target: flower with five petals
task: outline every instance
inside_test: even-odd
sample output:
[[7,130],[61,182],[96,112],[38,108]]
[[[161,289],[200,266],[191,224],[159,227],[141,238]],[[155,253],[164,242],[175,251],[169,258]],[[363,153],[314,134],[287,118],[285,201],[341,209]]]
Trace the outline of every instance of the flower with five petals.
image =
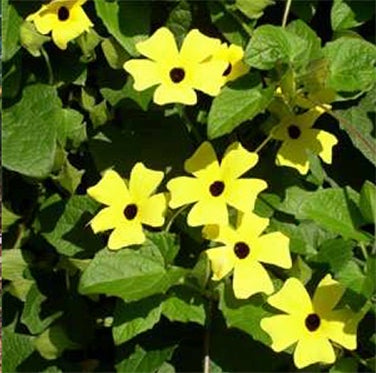
[[76,38],[84,32],[89,30],[89,28],[93,25],[82,8],[82,6],[87,0],[54,0],[49,3],[41,7],[37,12],[30,15],[25,20],[34,22],[36,28],[38,32],[45,35],[52,31],[52,39],[54,42],[60,49],[65,50],[68,42]]
[[258,162],[258,155],[244,149],[240,143],[236,142],[229,146],[220,164],[210,142],[204,142],[185,163],[185,170],[195,177],[182,176],[170,180],[167,185],[171,195],[169,206],[175,208],[191,203],[195,203],[188,215],[187,221],[189,226],[195,226],[211,224],[226,225],[228,221],[228,213],[227,204],[245,213],[252,211],[258,194],[267,187],[267,183],[261,179],[239,178]]
[[284,268],[290,268],[292,264],[289,249],[289,238],[280,232],[274,232],[261,235],[269,223],[269,219],[260,217],[252,213],[238,214],[238,223],[236,229],[228,225],[220,226],[209,225],[204,228],[203,233],[205,237],[223,245],[209,249],[206,252],[211,263],[213,274],[212,280],[219,281],[233,270],[233,288],[236,298],[245,299],[256,293],[263,292],[270,295],[274,290],[274,286],[267,272],[262,263],[272,264]]
[[345,288],[328,274],[321,281],[317,287],[312,300],[301,282],[295,278],[289,278],[284,284],[280,291],[268,298],[268,303],[285,313],[261,319],[261,328],[271,336],[272,342],[271,346],[274,351],[279,352],[286,349],[297,342],[294,354],[294,363],[299,369],[318,362],[329,364],[334,363],[336,357],[331,341],[353,351],[356,347],[356,328],[361,318],[347,307],[337,309],[336,306],[344,293]]
[[164,213],[166,209],[166,199],[164,193],[152,194],[162,181],[164,174],[160,171],[155,171],[147,168],[141,163],[137,163],[133,168],[130,175],[129,183],[126,183],[114,170],[108,170],[97,184],[87,190],[88,195],[94,199],[107,206],[98,213],[90,222],[91,227],[95,233],[113,229],[108,242],[108,248],[112,250],[117,250],[123,247],[136,244],[141,244],[146,240],[143,230],[142,223],[154,227],[161,227],[164,223]]
[[338,142],[335,136],[325,131],[311,128],[318,118],[325,111],[317,106],[299,115],[285,115],[278,126],[272,129],[271,136],[275,139],[280,140],[283,142],[277,154],[276,165],[292,167],[298,170],[299,173],[306,174],[309,169],[309,160],[307,150],[319,156],[325,163],[330,164],[332,161],[332,148]]
[[149,59],[133,59],[124,63],[124,69],[132,75],[135,81],[134,86],[135,90],[141,91],[153,86],[158,85],[154,93],[153,101],[161,106],[168,103],[182,103],[188,105],[194,105],[198,101],[194,88],[215,97],[220,91],[223,81],[222,75],[227,65],[226,61],[216,60],[209,60],[209,58],[220,45],[219,39],[211,38],[204,35],[197,29],[191,30],[185,38],[179,52],[173,35],[169,29],[162,27],[155,32],[149,39],[136,44],[137,50]]

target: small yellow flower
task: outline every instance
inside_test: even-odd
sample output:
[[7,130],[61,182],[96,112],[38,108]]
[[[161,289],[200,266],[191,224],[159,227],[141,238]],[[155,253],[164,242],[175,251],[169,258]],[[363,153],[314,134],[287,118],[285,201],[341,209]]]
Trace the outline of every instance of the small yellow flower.
[[226,225],[228,221],[228,215],[227,204],[241,211],[246,212],[252,211],[258,194],[267,187],[266,181],[259,179],[246,179],[240,177],[257,163],[259,155],[246,151],[238,141],[229,146],[220,165],[213,147],[209,142],[203,142],[191,158],[185,162],[185,170],[195,177],[181,176],[168,181],[167,187],[171,193],[171,198],[169,204],[172,209],[191,203],[195,203],[188,215],[187,221],[190,226],[196,226],[210,224]]
[[123,247],[135,244],[141,244],[145,241],[145,237],[142,227],[142,223],[154,227],[161,227],[164,223],[164,214],[166,207],[166,199],[163,193],[152,195],[154,191],[162,181],[164,173],[146,168],[142,163],[137,163],[133,168],[131,172],[129,183],[126,183],[114,170],[108,170],[97,184],[87,190],[88,195],[107,206],[102,210],[91,220],[90,225],[95,233],[112,229],[114,229],[109,238],[108,245],[108,249],[117,250]]
[[213,55],[212,58],[214,60],[221,60],[226,62],[227,64],[226,70],[223,73],[223,84],[227,83],[226,82],[235,80],[241,76],[245,75],[250,69],[243,61],[244,53],[243,49],[239,46],[232,44],[228,46],[227,43],[223,43]]
[[356,333],[357,325],[360,320],[358,316],[348,308],[334,309],[344,293],[345,289],[341,284],[332,279],[331,275],[326,275],[321,281],[316,289],[312,300],[301,282],[295,278],[289,278],[285,283],[280,291],[268,298],[268,304],[286,313],[261,319],[261,328],[267,332],[272,338],[272,349],[278,353],[297,342],[294,354],[294,363],[299,369],[318,362],[330,364],[335,362],[335,353],[330,341],[340,345],[350,350],[356,349]]
[[93,25],[82,8],[82,6],[87,0],[54,0],[49,3],[41,7],[39,11],[28,16],[25,20],[34,22],[36,28],[38,32],[45,35],[52,31],[52,38],[55,44],[61,49],[66,50],[68,42],[76,38],[84,32],[89,30],[89,28]]
[[272,130],[271,135],[274,139],[281,140],[283,142],[277,154],[276,165],[292,167],[298,170],[299,173],[305,174],[309,171],[308,149],[314,154],[318,155],[326,164],[331,164],[332,160],[332,148],[338,142],[335,136],[323,130],[311,128],[317,119],[324,111],[318,106],[299,115],[285,115],[282,119],[279,125]]
[[180,51],[178,49],[173,35],[167,28],[163,27],[157,30],[148,40],[137,43],[136,47],[138,51],[149,59],[135,59],[128,61],[124,64],[124,69],[132,75],[135,81],[134,86],[135,90],[141,91],[153,86],[158,85],[154,93],[154,102],[160,105],[171,103],[181,103],[189,105],[193,105],[198,101],[194,88],[215,97],[220,91],[222,84],[222,74],[226,68],[226,62],[217,60],[207,60],[220,45],[220,40],[205,36],[196,29],[190,31],[185,38]]
[[206,251],[212,267],[213,275],[212,279],[216,281],[220,280],[233,270],[233,285],[234,293],[237,298],[245,299],[256,293],[263,292],[270,295],[274,290],[274,286],[269,276],[262,263],[272,264],[284,268],[290,268],[292,264],[289,249],[289,238],[278,231],[262,235],[262,233],[269,224],[269,219],[262,218],[252,213],[246,214],[239,214],[238,224],[235,230],[228,225],[222,226],[206,226],[203,231],[204,237],[223,244],[223,245]]

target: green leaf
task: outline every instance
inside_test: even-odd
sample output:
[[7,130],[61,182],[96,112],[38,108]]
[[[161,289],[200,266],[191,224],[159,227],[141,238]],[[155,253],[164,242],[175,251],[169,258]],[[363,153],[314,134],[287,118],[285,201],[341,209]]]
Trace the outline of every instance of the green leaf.
[[132,372],[137,373],[154,372],[158,370],[162,365],[166,361],[170,359],[174,351],[175,347],[169,347],[164,349],[158,350],[145,350],[141,347],[137,345],[134,353],[116,365],[116,372]]
[[2,275],[3,279],[14,281],[14,280],[23,279],[23,274],[24,270],[28,267],[28,264],[24,258],[25,253],[24,253],[19,249],[12,249],[8,250],[4,250],[2,253]]
[[363,185],[360,194],[359,206],[361,210],[361,212],[367,223],[375,223],[376,219],[376,185],[371,182],[367,180]]
[[166,317],[171,321],[177,321],[185,323],[190,322],[194,322],[204,326],[206,317],[205,312],[205,303],[207,303],[203,297],[186,287],[175,287],[169,294],[168,298],[163,302],[162,314]]
[[1,215],[2,213],[1,219],[2,217],[1,222],[2,232],[7,232],[8,228],[16,222],[20,217],[9,210],[3,205],[2,204],[1,211]]
[[330,63],[330,72],[327,84],[330,87],[338,91],[348,92],[361,91],[369,91],[376,81],[376,69],[375,65],[376,53],[376,47],[372,44],[359,38],[342,37],[326,44],[323,50],[326,57]]
[[44,43],[50,41],[51,39],[50,37],[40,34],[36,29],[34,23],[28,22],[23,22],[20,28],[20,43],[32,56],[36,57],[40,57],[41,53],[40,51]]
[[86,170],[79,170],[72,165],[71,164],[66,155],[64,162],[58,174],[51,177],[55,182],[72,195],[74,193],[81,182],[81,179],[85,171]]
[[115,345],[119,345],[152,328],[160,320],[162,308],[162,296],[152,296],[138,301],[136,302],[126,303],[119,299],[117,301],[114,313],[114,318],[112,332]]
[[299,57],[307,47],[307,42],[303,39],[279,26],[269,25],[262,25],[256,29],[245,51],[245,61],[251,66],[263,70],[269,70],[275,67],[276,63],[285,63],[287,64],[296,62],[299,63]]
[[245,15],[249,18],[253,19],[257,19],[261,17],[262,17],[264,9],[269,6],[274,4],[276,3],[272,0],[255,0],[251,1],[247,0],[236,0],[235,2],[235,6]]
[[98,294],[103,293],[109,295],[118,296],[127,302],[134,301],[156,294],[164,293],[170,287],[182,278],[186,272],[183,268],[175,267],[165,268],[163,256],[156,245],[152,241],[148,240],[138,249],[128,248],[115,252],[105,249],[99,252],[92,261],[81,277],[80,286],[80,292],[83,294]]
[[131,1],[126,2],[117,0],[113,1],[96,0],[95,3],[96,12],[103,22],[109,32],[131,56],[135,56],[139,55],[136,49],[135,44],[149,36],[150,9],[151,9],[148,3],[143,2]]
[[64,313],[61,311],[56,312],[47,316],[42,319],[41,316],[42,310],[42,306],[43,302],[48,298],[40,292],[36,284],[33,284],[30,289],[26,297],[25,305],[22,313],[21,318],[22,323],[26,325],[32,334],[38,334],[45,330],[49,325]]
[[344,30],[359,26],[363,23],[356,20],[356,15],[348,4],[343,0],[334,0],[330,15],[332,28],[335,31]]
[[117,42],[115,38],[111,37],[103,40],[101,44],[102,50],[104,54],[107,61],[111,68],[116,69],[122,69],[125,62],[127,60],[130,58],[129,54],[125,51],[123,47]]
[[2,28],[2,60],[3,62],[7,61],[13,57],[20,47],[19,41],[20,27],[23,21],[22,17],[19,15],[13,5],[9,3],[9,0],[2,0],[2,21],[3,19]]
[[69,256],[73,256],[80,253],[86,253],[91,254],[103,247],[99,238],[91,230],[88,224],[97,210],[98,206],[97,202],[86,196],[79,196],[75,195],[65,204],[59,201],[55,201],[49,205],[42,207],[39,216],[42,234],[50,244],[54,246],[59,253]]
[[185,36],[189,31],[192,21],[191,6],[187,1],[183,0],[178,3],[171,11],[165,25],[173,33],[176,38],[177,42],[181,45]]
[[356,359],[351,357],[343,357],[338,360],[337,360],[335,364],[330,368],[329,373],[354,373],[358,372],[358,363]]
[[28,335],[16,333],[14,330],[14,325],[12,324],[3,328],[2,333],[2,371],[8,373],[17,372],[17,367],[24,361],[34,352],[34,348],[32,342],[34,338]]
[[65,148],[78,148],[83,142],[87,140],[86,126],[83,122],[83,115],[77,111],[70,108],[61,110],[62,121],[61,125],[57,129],[57,137],[60,144]]
[[291,268],[286,271],[286,273],[289,277],[293,277],[299,279],[303,284],[307,284],[311,278],[312,276],[312,270],[305,262],[300,256],[297,256],[295,260],[294,260]]
[[208,138],[213,139],[229,133],[246,120],[250,120],[267,108],[273,96],[273,91],[271,88],[263,89],[258,77],[254,76],[251,79],[247,76],[237,82],[224,88],[218,96],[214,99],[209,113],[208,122]]
[[24,88],[23,95],[21,101],[3,111],[3,165],[9,169],[28,176],[42,178],[48,176],[53,167],[56,145],[56,132],[62,121],[61,108],[61,103],[54,88],[46,85],[37,84]]
[[157,233],[151,233],[147,234],[148,239],[159,249],[164,259],[165,266],[172,264],[178,252],[180,247],[179,240],[178,236],[174,234],[165,232],[159,232]]

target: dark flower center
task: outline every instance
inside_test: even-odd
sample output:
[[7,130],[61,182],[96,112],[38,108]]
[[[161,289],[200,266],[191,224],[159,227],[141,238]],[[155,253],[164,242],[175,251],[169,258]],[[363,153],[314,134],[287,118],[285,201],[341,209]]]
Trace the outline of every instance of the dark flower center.
[[61,6],[58,10],[58,19],[61,21],[65,21],[69,18],[70,12],[69,14],[69,9],[64,6]]
[[293,139],[298,139],[300,137],[301,133],[301,131],[298,126],[294,125],[290,125],[288,128],[288,133],[290,138]]
[[228,65],[226,69],[223,73],[223,76],[227,76],[231,73],[232,69],[232,64],[230,63],[228,63]]
[[137,205],[133,204],[130,204],[126,206],[123,212],[125,217],[129,220],[133,220],[136,216],[138,211]]
[[314,331],[318,329],[320,325],[320,320],[319,316],[315,313],[312,313],[307,316],[305,320],[305,324],[308,330],[310,331]]
[[175,83],[179,83],[180,82],[184,79],[185,75],[185,73],[184,69],[180,68],[172,68],[174,69],[170,70],[170,76],[171,80]]
[[248,245],[246,243],[242,242],[237,242],[234,247],[234,251],[236,256],[240,259],[244,259],[245,258],[249,255],[250,251],[250,249]]
[[211,184],[209,189],[212,196],[216,197],[221,195],[223,193],[225,186],[225,184],[221,181],[216,181]]

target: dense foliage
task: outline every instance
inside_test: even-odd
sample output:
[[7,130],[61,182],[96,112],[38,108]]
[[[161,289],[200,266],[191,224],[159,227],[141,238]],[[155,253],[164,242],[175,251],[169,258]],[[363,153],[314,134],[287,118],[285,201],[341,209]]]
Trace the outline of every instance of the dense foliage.
[[[376,189],[375,185],[376,145],[375,141],[376,51],[374,44],[374,5],[372,1],[174,0],[169,1],[67,0],[47,2],[2,0],[3,27],[3,194],[2,217],[3,243],[3,372],[55,372],[100,371],[168,373],[178,371],[295,371],[304,366],[306,371],[354,372],[375,370],[375,290],[376,252],[375,241]],[[309,350],[301,346],[311,340],[298,334],[290,344],[281,340],[294,333],[295,320],[305,320],[308,336],[319,330],[328,345],[308,343],[312,351],[333,356],[320,357],[309,366]],[[338,315],[346,329],[324,333],[322,324]],[[272,317],[283,311],[288,314],[290,324],[279,326]],[[328,298],[320,298],[324,284],[333,286]],[[299,301],[289,308],[286,304],[294,297]]]

